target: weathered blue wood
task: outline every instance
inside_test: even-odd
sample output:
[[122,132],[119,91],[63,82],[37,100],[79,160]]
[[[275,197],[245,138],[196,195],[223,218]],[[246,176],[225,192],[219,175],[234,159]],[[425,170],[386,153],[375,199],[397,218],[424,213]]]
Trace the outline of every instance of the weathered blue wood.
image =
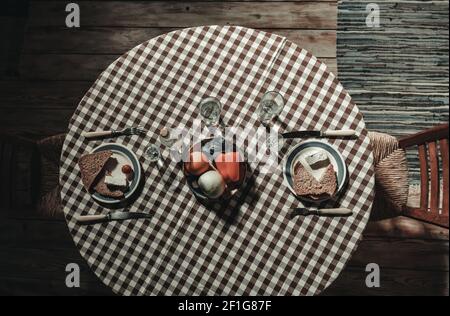
[[[363,113],[369,129],[389,133],[396,136],[411,134],[437,124],[448,122],[449,116],[449,38],[449,1],[387,1],[383,0],[377,1],[345,0],[338,3],[337,59],[339,79],[352,96]],[[380,9],[380,27],[367,27],[366,22],[366,6],[370,3],[377,3]],[[414,179],[418,179],[418,162],[414,153],[408,153],[410,169]]]

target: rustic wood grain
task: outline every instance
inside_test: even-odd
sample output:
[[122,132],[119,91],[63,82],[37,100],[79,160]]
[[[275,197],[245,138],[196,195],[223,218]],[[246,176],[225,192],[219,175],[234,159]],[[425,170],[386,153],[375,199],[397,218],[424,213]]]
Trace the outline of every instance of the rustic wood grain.
[[428,203],[429,197],[429,178],[428,167],[427,148],[425,144],[418,146],[419,155],[420,167],[420,208],[423,210],[427,210],[429,202]]
[[396,238],[432,240],[436,239],[439,240],[449,240],[449,230],[445,228],[430,224],[414,219],[402,216],[378,221],[370,222],[369,223],[364,232],[364,237],[380,237],[380,236]]
[[428,145],[429,158],[430,172],[430,212],[435,213],[435,214],[439,212],[439,201],[440,197],[439,178],[439,166],[437,146],[436,142],[430,142]]
[[75,110],[78,104],[84,95],[93,83],[89,81],[19,81],[15,81],[9,81],[1,82],[0,87],[0,93],[2,100],[2,104],[3,108],[16,108],[27,109],[31,108],[40,109],[47,109],[54,108],[57,110],[62,107],[66,107]]
[[449,296],[448,284],[449,272],[407,270],[387,269],[381,269],[380,278],[380,288],[368,288],[365,284],[365,279],[368,273],[362,268],[347,268],[328,289],[324,291],[323,296],[376,296],[374,295],[386,296]]
[[[92,55],[70,54],[59,55],[47,54],[30,55],[24,54],[21,66],[21,77],[24,79],[37,81],[42,80],[75,81],[87,81],[94,82],[97,77],[113,62],[121,55]],[[335,72],[336,59],[332,58],[320,58],[328,67],[330,71]]]
[[[258,28],[295,28],[318,29],[336,29],[336,2],[281,2],[277,3],[265,2],[201,2],[191,1],[187,2],[179,1],[172,2],[164,1],[147,2],[135,1],[124,2],[114,1],[108,2],[91,1],[87,2],[79,2],[83,27],[94,26],[112,26],[167,27],[174,27],[178,28],[213,24],[226,25],[237,25]],[[65,26],[65,15],[63,14],[66,3],[60,2],[42,1],[44,2],[32,2],[30,10],[30,25],[49,26]]]
[[[63,293],[104,294],[108,293],[81,257],[75,247],[64,222],[44,220],[8,220],[0,222],[0,292],[14,292],[27,291],[31,294],[45,294],[54,292],[60,286]],[[356,295],[361,294],[376,295],[399,294],[420,295],[424,293],[439,295],[446,295],[448,291],[448,284],[444,282],[448,272],[448,241],[389,238],[377,237],[365,237],[361,243],[359,249],[337,281],[324,294]],[[63,290],[65,274],[64,269],[68,262],[74,262],[80,265],[82,285],[78,292]],[[366,263],[376,262],[380,265],[382,273],[382,287],[378,289],[365,289],[365,278],[367,274],[364,270]],[[34,288],[27,288],[34,283],[26,280],[41,280],[45,286]],[[419,258],[427,258],[427,260],[416,260]]]
[[[176,28],[138,28],[132,27],[120,28],[98,27],[83,27],[79,29],[71,29],[64,27],[36,27],[28,30],[23,52],[30,54],[121,54],[146,41],[157,36],[176,30]],[[283,36],[305,49],[309,51],[317,57],[321,57],[336,58],[336,30],[284,29],[269,29],[265,28],[261,31],[277,34]]]
[[32,132],[41,136],[46,136],[58,134],[66,131],[68,126],[69,121],[73,114],[73,109],[64,108],[42,109],[37,108],[33,109],[15,108],[4,108],[0,113],[0,125],[3,130],[22,132]]
[[[380,28],[367,28],[365,21],[367,14],[365,10],[368,1],[350,1],[344,0],[339,2],[338,11],[338,24],[337,47],[339,79],[350,93],[364,115],[368,128],[398,136],[408,135],[441,123],[448,122],[449,92],[448,94],[449,56],[448,1],[444,0],[426,2],[409,0],[386,0],[376,1],[380,8]],[[419,167],[417,155],[409,154],[408,159],[410,172],[413,182],[419,182]]]

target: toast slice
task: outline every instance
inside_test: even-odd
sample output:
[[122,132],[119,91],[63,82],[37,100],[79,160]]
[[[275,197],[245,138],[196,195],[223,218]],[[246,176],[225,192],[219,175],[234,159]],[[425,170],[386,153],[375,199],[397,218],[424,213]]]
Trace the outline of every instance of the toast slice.
[[104,181],[106,174],[106,166],[112,163],[111,159],[113,152],[108,150],[90,154],[88,154],[81,157],[78,163],[80,168],[82,181],[84,186],[88,192],[94,191],[105,197],[118,198],[122,198],[125,194],[121,191],[117,190],[111,191],[108,187]]
[[81,172],[81,176],[83,184],[87,191],[91,191],[93,189],[94,185],[98,180],[100,174],[113,153],[107,150],[108,151],[102,151],[95,153],[85,155],[80,158],[78,164]]
[[301,163],[297,163],[294,168],[294,178],[293,176],[294,189],[297,194],[301,196],[309,196],[314,199],[319,199],[325,197],[332,196],[336,192],[337,186],[337,180],[333,165],[331,164],[328,165],[319,182],[305,169]]

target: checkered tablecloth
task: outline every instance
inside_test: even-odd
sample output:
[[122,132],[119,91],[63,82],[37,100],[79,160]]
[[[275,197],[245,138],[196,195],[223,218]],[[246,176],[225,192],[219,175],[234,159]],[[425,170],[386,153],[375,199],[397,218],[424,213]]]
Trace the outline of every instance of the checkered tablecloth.
[[[116,293],[127,295],[311,295],[320,293],[337,277],[356,248],[369,217],[373,197],[374,177],[371,149],[362,116],[350,97],[327,67],[308,52],[280,36],[241,27],[208,26],[175,31],[150,40],[136,47],[119,58],[102,73],[81,101],[71,120],[62,155],[60,177],[64,210],[70,232],[81,253],[97,276]],[[279,118],[283,130],[306,129],[356,129],[360,138],[356,140],[327,140],[340,149],[347,163],[350,179],[347,188],[335,205],[353,209],[353,215],[347,218],[307,217],[290,217],[291,208],[301,205],[284,184],[281,167],[274,173],[263,173],[257,168],[252,169],[251,183],[229,202],[207,207],[197,201],[182,180],[182,172],[177,165],[167,160],[164,168],[159,168],[145,160],[143,152],[147,144],[157,141],[157,133],[162,127],[189,126],[199,117],[197,105],[204,96],[216,96],[223,105],[222,119],[228,126],[259,126],[255,111],[263,93],[270,90],[277,90],[286,98],[286,104]],[[141,194],[130,207],[130,212],[147,212],[154,215],[151,219],[79,227],[74,217],[78,215],[105,214],[108,210],[95,203],[83,187],[77,163],[80,156],[99,145],[99,141],[88,141],[81,136],[81,132],[102,129],[117,129],[133,125],[144,125],[149,131],[147,138],[136,136],[119,138],[113,141],[131,147],[141,160],[145,176],[145,185]]]

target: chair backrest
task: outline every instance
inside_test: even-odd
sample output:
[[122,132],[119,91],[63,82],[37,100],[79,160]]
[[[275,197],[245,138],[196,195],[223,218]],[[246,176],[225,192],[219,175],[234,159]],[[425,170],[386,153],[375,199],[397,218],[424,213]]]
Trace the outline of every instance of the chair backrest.
[[32,207],[38,196],[39,184],[39,157],[36,144],[33,141],[14,134],[0,132],[0,208],[7,210],[28,209]]
[[[443,226],[449,228],[449,124],[444,124],[432,128],[400,140],[399,145],[401,148],[406,149],[414,146],[418,146],[418,150],[420,165],[420,203],[419,207],[407,207],[405,211],[405,215]],[[442,172],[442,191],[441,186],[440,164],[439,161],[441,162]]]

